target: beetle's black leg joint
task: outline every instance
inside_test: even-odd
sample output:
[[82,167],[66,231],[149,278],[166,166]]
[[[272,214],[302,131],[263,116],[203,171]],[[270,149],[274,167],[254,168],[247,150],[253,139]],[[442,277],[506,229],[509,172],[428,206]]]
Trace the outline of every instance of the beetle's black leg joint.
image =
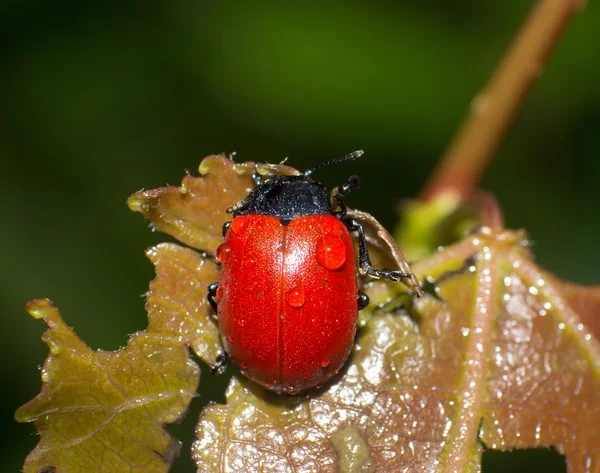
[[341,190],[342,194],[346,194],[360,186],[360,181],[357,175],[352,175],[346,182],[342,187]]
[[360,179],[356,176],[351,176],[344,185],[335,187],[332,192],[331,197],[331,204],[333,208],[339,207],[340,211],[336,213],[340,218],[344,218],[346,214],[347,210],[344,200],[344,195],[348,194],[352,190],[358,188],[360,185]]
[[211,372],[214,375],[220,375],[224,373],[231,362],[230,357],[225,352],[221,352],[217,357],[215,361],[215,365],[212,367]]
[[365,293],[359,290],[357,296],[358,306],[358,310],[361,310],[368,306],[368,305],[370,301],[369,296]]
[[366,275],[375,279],[387,279],[396,282],[400,281],[403,278],[407,278],[412,275],[409,273],[405,273],[395,270],[374,269],[370,260],[366,238],[362,225],[356,219],[344,219],[344,222],[349,230],[349,231],[358,233],[359,254],[358,259],[359,271],[362,275]]
[[230,227],[232,223],[231,221],[228,221],[224,223],[222,227],[222,235],[224,238],[226,234]]
[[213,309],[215,314],[218,314],[217,303],[216,305],[216,300],[215,300],[218,287],[220,283],[216,282],[211,284],[208,287],[207,294],[207,298],[208,302]]

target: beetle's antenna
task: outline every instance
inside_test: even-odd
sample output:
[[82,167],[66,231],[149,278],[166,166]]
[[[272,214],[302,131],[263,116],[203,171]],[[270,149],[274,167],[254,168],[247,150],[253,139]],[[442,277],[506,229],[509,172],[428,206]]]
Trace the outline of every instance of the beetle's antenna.
[[332,165],[342,163],[348,161],[355,160],[359,158],[364,154],[364,150],[358,150],[344,156],[340,158],[333,159],[329,161],[320,164],[308,170],[303,173],[304,176],[308,176],[312,174],[315,170]]

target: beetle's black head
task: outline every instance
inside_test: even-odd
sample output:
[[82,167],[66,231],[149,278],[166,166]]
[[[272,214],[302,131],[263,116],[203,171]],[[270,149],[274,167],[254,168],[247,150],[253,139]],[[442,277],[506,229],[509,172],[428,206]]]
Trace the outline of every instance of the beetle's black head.
[[257,185],[244,200],[228,210],[228,212],[233,212],[234,217],[247,214],[257,214],[273,216],[279,218],[284,225],[294,218],[311,215],[328,214],[335,215],[331,208],[331,203],[327,189],[322,184],[310,180],[309,176],[317,169],[331,165],[357,159],[363,155],[363,151],[359,150],[342,157],[328,161],[306,171],[299,175],[276,175]]
[[249,214],[255,214],[270,215],[278,218],[285,224],[295,218],[309,215],[326,214],[332,214],[328,191],[325,186],[317,182],[310,181],[306,175],[286,176],[281,175],[270,178],[253,189],[247,197],[247,204],[243,210],[234,212],[234,216]]

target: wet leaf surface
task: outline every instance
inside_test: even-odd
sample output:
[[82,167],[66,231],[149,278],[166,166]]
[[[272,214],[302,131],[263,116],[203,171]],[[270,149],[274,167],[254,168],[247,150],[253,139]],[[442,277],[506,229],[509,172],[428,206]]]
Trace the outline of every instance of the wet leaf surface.
[[[147,191],[140,191],[132,195],[127,202],[132,210],[142,213],[156,229],[169,234],[191,247],[214,253],[222,240],[222,224],[232,219],[224,210],[242,200],[254,186],[252,175],[254,163],[250,162],[235,164],[225,156],[215,155],[203,159],[199,167],[200,177],[186,176],[179,187],[169,186]],[[260,165],[259,173],[264,176],[274,171],[280,174],[288,174],[297,172],[292,168],[281,165]]]
[[[416,275],[435,279],[436,297],[428,295],[403,308],[393,307],[393,302],[376,312],[360,331],[356,348],[343,374],[325,387],[304,397],[282,400],[263,391],[244,380],[233,379],[227,393],[227,404],[209,406],[199,420],[193,454],[200,472],[311,471],[318,472],[351,471],[479,471],[483,447],[501,450],[553,446],[566,456],[570,472],[597,472],[600,441],[600,354],[598,341],[592,336],[600,323],[597,288],[576,289],[541,271],[532,261],[521,234],[507,231],[497,235],[485,230],[414,265]],[[339,441],[351,432],[355,462],[352,467]],[[568,302],[576,296],[578,304]]]
[[148,330],[174,337],[184,344],[191,347],[196,355],[211,367],[221,349],[217,323],[207,302],[207,286],[219,278],[217,263],[213,258],[175,244],[163,243],[147,250],[146,254],[154,264],[157,276],[150,284],[150,289],[146,295],[146,308],[149,318]]
[[57,309],[46,299],[31,301],[27,309],[33,317],[43,318],[49,327],[43,338],[50,348],[50,354],[42,370],[43,387],[40,394],[17,411],[14,417],[21,422],[34,421],[41,440],[25,461],[23,472],[54,471],[59,472],[167,472],[179,452],[179,442],[171,437],[162,426],[176,421],[183,415],[196,391],[199,380],[199,369],[189,356],[187,348],[175,340],[150,332],[138,332],[131,337],[127,347],[115,352],[94,351],[87,347],[63,321]]
[[[365,286],[373,304],[361,314],[361,326],[353,354],[341,373],[319,389],[297,397],[274,395],[245,379],[233,378],[226,394],[226,405],[209,404],[199,419],[193,453],[199,472],[314,472],[479,471],[483,447],[500,450],[554,446],[566,459],[570,472],[600,473],[600,287],[585,288],[563,282],[534,265],[524,233],[482,229],[412,265],[420,281],[428,281],[424,298],[413,298],[404,286],[379,281]],[[35,301],[29,306],[33,315],[44,318],[51,328],[44,336],[52,350],[43,371],[44,386],[40,395],[17,411],[18,421],[35,421],[42,440],[26,461],[26,472],[48,467],[73,471],[167,471],[179,446],[161,427],[181,416],[195,392],[199,368],[189,359],[188,346],[210,366],[221,349],[216,323],[206,301],[207,285],[218,279],[218,265],[210,255],[173,244],[161,244],[146,252],[158,274],[147,294],[148,330],[134,334],[126,348],[113,353],[91,351],[64,324],[48,301]],[[182,186],[139,192],[130,198],[130,207],[144,214],[156,227],[197,249],[213,252],[221,240],[221,225],[230,218],[224,211],[244,196],[252,185],[253,162],[235,165],[223,156],[210,156],[200,164],[200,177],[185,177]],[[261,165],[260,173],[294,173],[290,167]],[[373,261],[390,261],[375,253]]]

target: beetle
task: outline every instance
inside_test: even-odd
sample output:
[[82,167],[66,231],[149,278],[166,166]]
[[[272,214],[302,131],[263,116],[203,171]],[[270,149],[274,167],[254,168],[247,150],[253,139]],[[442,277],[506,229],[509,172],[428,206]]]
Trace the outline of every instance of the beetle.
[[[245,198],[227,210],[234,218],[223,226],[224,242],[218,247],[216,255],[221,265],[220,280],[208,286],[208,301],[216,314],[225,352],[218,357],[213,372],[222,373],[233,360],[247,377],[271,390],[281,393],[294,394],[321,385],[337,373],[344,364],[352,348],[356,332],[358,312],[369,304],[369,297],[357,287],[357,274],[394,281],[407,280],[415,282],[413,289],[420,296],[420,287],[404,259],[403,264],[409,271],[374,269],[370,261],[365,232],[361,223],[348,215],[343,196],[359,186],[358,178],[353,176],[329,193],[325,186],[308,178],[317,168],[359,158],[364,152],[358,151],[330,161],[297,175],[274,175],[265,179],[255,170],[253,176],[256,185]],[[354,233],[358,235],[358,258],[357,260],[352,237]]]

